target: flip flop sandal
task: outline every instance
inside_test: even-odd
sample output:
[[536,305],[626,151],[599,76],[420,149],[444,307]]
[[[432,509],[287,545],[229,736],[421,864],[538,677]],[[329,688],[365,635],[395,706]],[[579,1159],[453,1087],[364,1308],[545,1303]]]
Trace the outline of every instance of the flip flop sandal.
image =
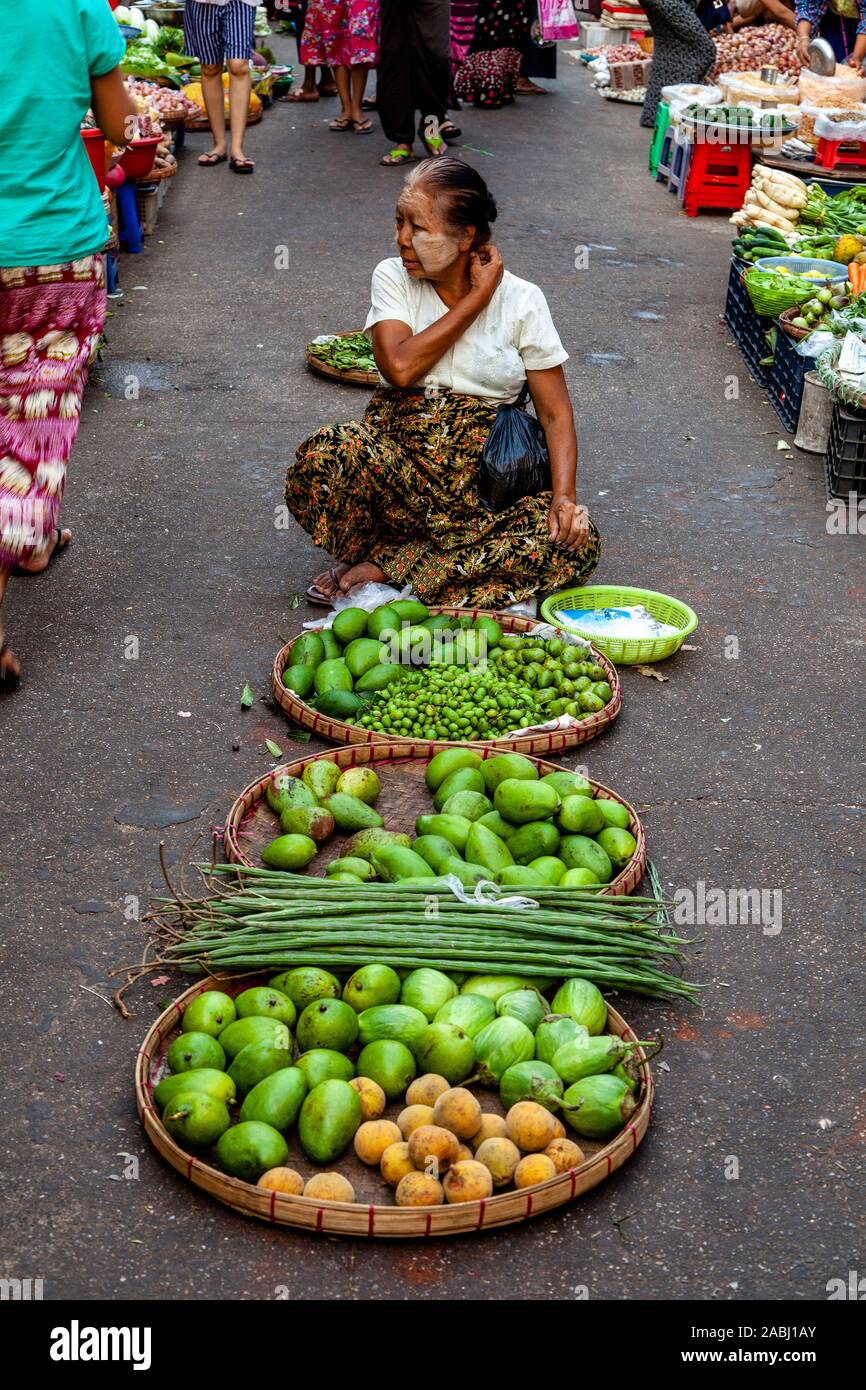
[[462,130],[454,125],[451,121],[441,123],[439,128],[440,134],[446,143],[458,139],[462,134]]
[[228,162],[231,172],[241,175],[253,175],[255,166],[254,162],[245,158],[240,160],[233,158]]
[[351,131],[354,126],[354,122],[348,117],[336,117],[327,124],[330,131],[341,132]]
[[422,142],[427,150],[431,157],[440,157],[447,152],[447,147],[445,141],[440,134],[434,136],[426,137],[422,136]]
[[363,110],[377,110],[377,102],[376,98],[368,98],[364,97],[361,102],[361,106]]
[[11,655],[11,650],[5,641],[0,647],[0,690],[4,687],[11,689],[17,689],[21,682],[21,678],[20,673],[16,673],[12,671],[11,667],[4,663],[3,658],[8,651]]
[[379,161],[380,165],[389,166],[401,166],[413,161],[417,158],[413,151],[395,148],[385,155]]
[[217,155],[207,154],[201,156],[197,162],[198,167],[205,168],[212,168],[226,161],[228,157],[224,154]]
[[363,134],[372,132],[373,128],[373,123],[368,120],[363,121],[354,121],[351,123],[355,133]]
[[62,541],[62,531],[60,527],[55,527],[56,542],[46,565],[43,570],[29,570],[20,566],[14,567],[11,572],[13,576],[30,579],[38,577],[47,572],[56,558],[66,550],[71,542],[71,535],[67,541]]
[[[313,583],[306,589],[306,596],[309,602],[320,606],[331,607],[335,595],[329,596],[325,594]],[[331,568],[329,574],[335,585],[339,587],[339,581],[351,566],[339,564]]]

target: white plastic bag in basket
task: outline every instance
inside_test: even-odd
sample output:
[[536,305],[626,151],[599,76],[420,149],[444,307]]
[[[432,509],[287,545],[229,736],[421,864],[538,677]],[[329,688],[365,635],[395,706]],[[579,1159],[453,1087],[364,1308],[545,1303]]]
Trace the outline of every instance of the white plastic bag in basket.
[[369,613],[382,605],[399,598],[414,598],[410,585],[402,590],[386,584],[371,582],[366,584],[356,586],[346,594],[340,594],[334,599],[332,607],[325,617],[316,619],[303,623],[303,629],[313,630],[330,629],[337,613],[348,607],[358,607]]

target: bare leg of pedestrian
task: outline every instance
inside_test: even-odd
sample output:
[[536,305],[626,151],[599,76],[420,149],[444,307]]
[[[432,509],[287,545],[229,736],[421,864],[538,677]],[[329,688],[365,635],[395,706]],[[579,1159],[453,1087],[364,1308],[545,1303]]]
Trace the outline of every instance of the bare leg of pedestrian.
[[367,64],[359,64],[354,66],[349,70],[350,74],[351,117],[356,133],[365,133],[371,131],[373,127],[369,118],[365,116],[362,104],[368,76],[369,68]]
[[230,167],[236,173],[253,173],[254,163],[245,157],[243,145],[247,122],[251,89],[251,79],[248,60],[244,59],[228,59],[231,155]]
[[350,75],[350,69],[346,66],[341,64],[335,66],[333,70],[341,106],[340,115],[329,122],[329,128],[334,131],[343,131],[350,130],[352,126],[352,105]]
[[224,158],[226,153],[226,129],[224,109],[224,91],[222,83],[222,64],[202,64],[202,91],[213,140],[213,150],[199,157],[199,163],[205,165],[212,164]]

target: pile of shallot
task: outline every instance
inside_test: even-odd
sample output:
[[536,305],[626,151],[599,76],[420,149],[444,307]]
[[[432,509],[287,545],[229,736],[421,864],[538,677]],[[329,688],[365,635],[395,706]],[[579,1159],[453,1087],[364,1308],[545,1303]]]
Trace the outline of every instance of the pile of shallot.
[[747,25],[732,33],[719,35],[714,40],[717,52],[717,60],[710,76],[711,81],[721,73],[736,71],[755,71],[766,65],[775,65],[783,75],[797,77],[803,65],[796,51],[796,38],[794,30],[775,24]]

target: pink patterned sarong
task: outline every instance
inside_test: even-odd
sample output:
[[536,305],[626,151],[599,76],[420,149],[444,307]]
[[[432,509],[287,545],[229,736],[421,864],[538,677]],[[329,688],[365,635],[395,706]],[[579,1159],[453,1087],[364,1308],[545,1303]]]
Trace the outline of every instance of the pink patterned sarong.
[[103,256],[92,255],[67,264],[21,268],[0,267],[0,569],[11,569],[45,547],[56,527],[69,457],[78,431],[82,397],[91,360],[95,354],[105,318],[105,284]]

